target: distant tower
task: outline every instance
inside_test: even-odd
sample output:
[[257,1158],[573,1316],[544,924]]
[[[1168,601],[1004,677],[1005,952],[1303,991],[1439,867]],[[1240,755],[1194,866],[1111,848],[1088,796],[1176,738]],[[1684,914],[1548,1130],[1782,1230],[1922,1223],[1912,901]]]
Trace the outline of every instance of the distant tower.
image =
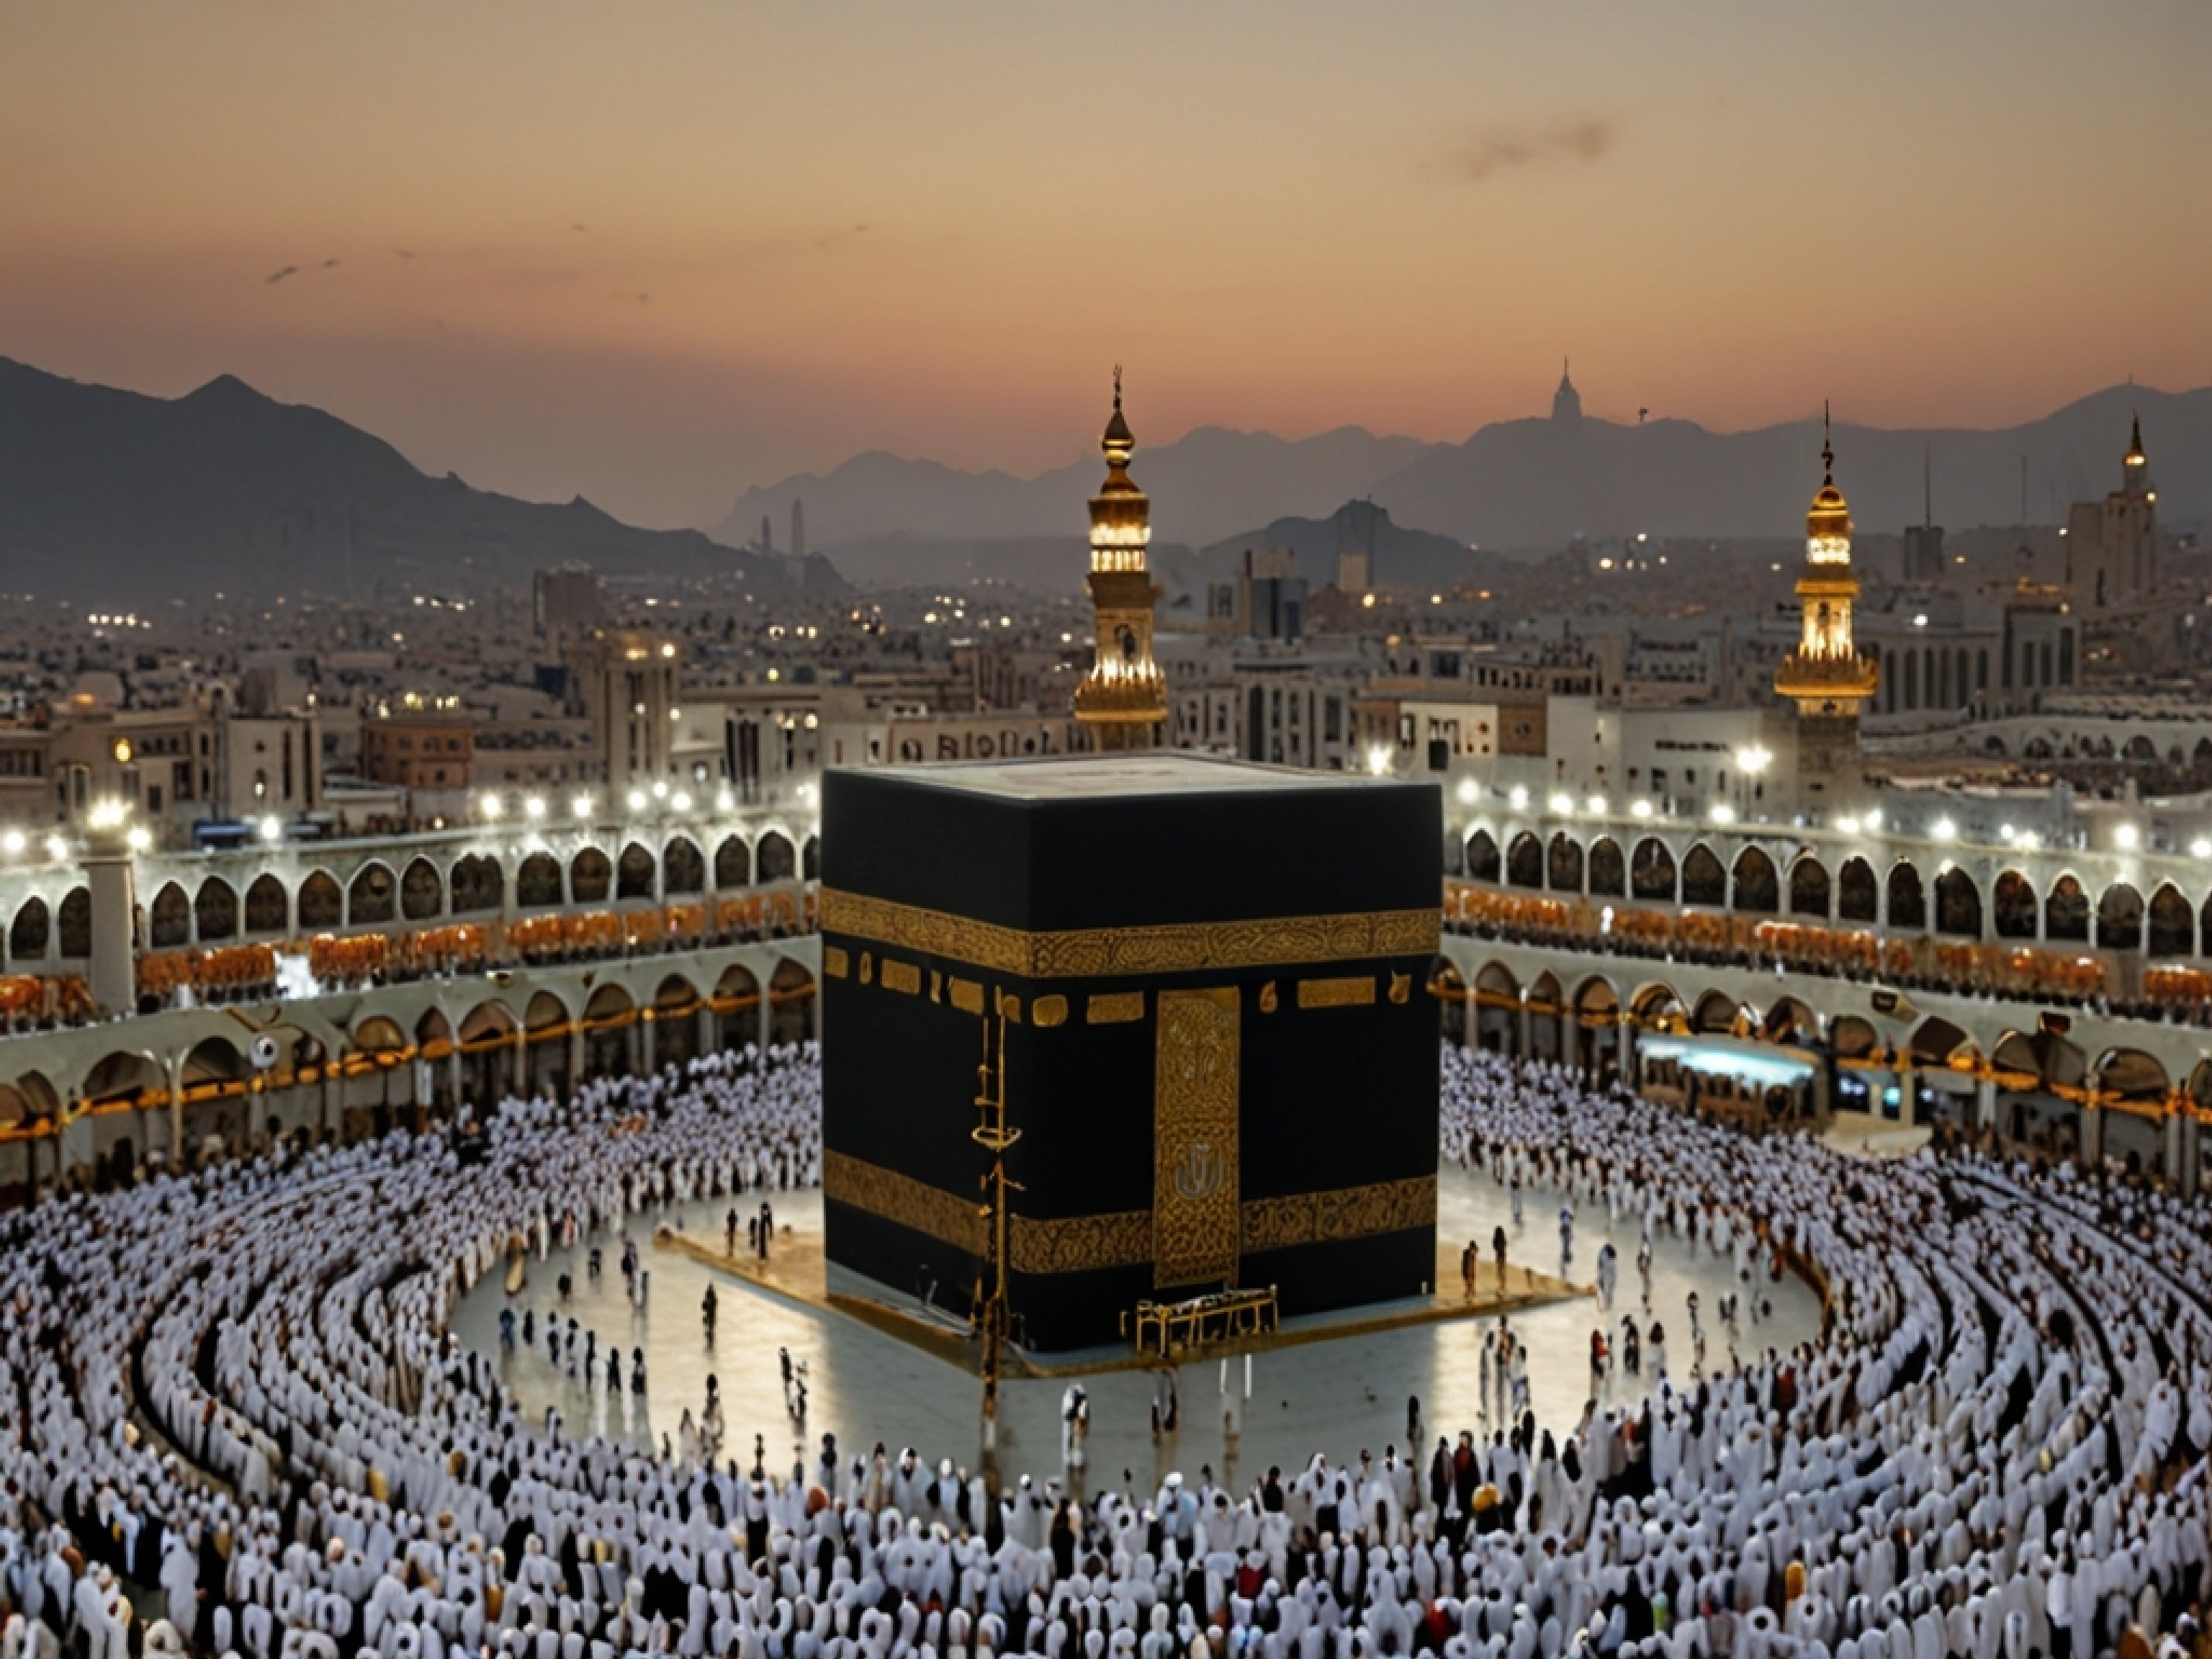
[[2155,508],[2157,495],[2142,447],[2138,415],[2132,422],[2130,447],[2124,459],[2121,487],[2098,502],[2076,502],[2071,507],[2066,529],[2069,584],[2075,607],[2097,611],[2136,599],[2155,589],[2159,583],[2158,534]]
[[1572,384],[1568,371],[1568,361],[1564,357],[1562,377],[1553,399],[1552,418],[1554,422],[1571,425],[1579,423],[1583,417],[1582,400],[1579,394]]
[[1932,515],[1932,455],[1923,451],[1923,517],[1921,525],[1905,527],[1903,538],[1904,578],[1909,583],[1939,583],[1944,575],[1943,528],[1934,522]]
[[1074,713],[1093,732],[1099,750],[1146,750],[1158,745],[1167,711],[1165,679],[1152,657],[1155,590],[1150,580],[1146,556],[1149,535],[1149,500],[1127,474],[1134,440],[1122,414],[1120,370],[1115,372],[1113,411],[1101,442],[1107,462],[1107,477],[1090,502],[1091,562],[1088,584],[1095,611],[1095,664],[1074,693]]
[[761,520],[759,538],[759,550],[764,553],[773,553],[774,549],[771,517],[764,513]]
[[1824,411],[1824,479],[1807,517],[1807,560],[1795,589],[1802,611],[1801,644],[1778,666],[1775,691],[1797,705],[1799,781],[1808,794],[1828,799],[1856,788],[1860,711],[1878,685],[1877,665],[1855,650],[1851,611],[1861,588],[1850,562],[1851,525],[1845,500],[1832,481],[1833,454]]
[[806,556],[806,545],[802,500],[794,498],[791,509],[791,553],[794,560],[804,561]]

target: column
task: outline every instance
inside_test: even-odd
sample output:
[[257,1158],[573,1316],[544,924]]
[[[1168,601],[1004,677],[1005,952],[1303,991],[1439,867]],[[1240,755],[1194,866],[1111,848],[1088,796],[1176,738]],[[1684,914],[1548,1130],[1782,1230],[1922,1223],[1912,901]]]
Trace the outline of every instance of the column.
[[1990,1137],[1996,1127],[1996,1080],[1993,1076],[1983,1075],[1977,1079],[1974,1100],[1974,1113],[1972,1128],[1977,1139]]
[[1637,1026],[1630,1011],[1624,1005],[1619,1012],[1618,1033],[1619,1066],[1622,1083],[1632,1091],[1641,1092],[1636,1051]]
[[2185,1121],[2183,1112],[2170,1101],[2162,1124],[2161,1153],[2164,1173],[2168,1181],[2179,1184],[2182,1181],[2185,1149],[2182,1127]]
[[720,1048],[717,1017],[714,1010],[711,997],[702,1001],[694,1018],[697,1034],[696,1050],[702,1056],[714,1054]]
[[655,1011],[648,1007],[641,1010],[635,1029],[636,1069],[641,1075],[650,1075],[657,1070],[657,1046]]
[[[94,1000],[103,1008],[118,1013],[134,1010],[136,1003],[133,917],[135,900],[135,860],[123,829],[118,825],[94,830],[84,861],[91,912],[90,989]],[[58,933],[47,953],[51,957],[58,945]]]
[[1533,1022],[1528,1006],[1528,992],[1525,986],[1518,990],[1518,1003],[1516,1012],[1518,1057],[1526,1060],[1533,1057]]
[[173,1170],[181,1172],[185,1165],[184,1146],[185,1127],[181,1078],[187,1054],[179,1053],[170,1056],[164,1067],[168,1096],[170,1158]]

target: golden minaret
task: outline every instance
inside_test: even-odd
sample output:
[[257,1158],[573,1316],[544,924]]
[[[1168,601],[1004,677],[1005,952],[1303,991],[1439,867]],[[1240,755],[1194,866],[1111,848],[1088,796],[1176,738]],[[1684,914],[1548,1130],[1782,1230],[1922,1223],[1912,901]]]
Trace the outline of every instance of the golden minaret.
[[1074,692],[1074,713],[1092,731],[1098,750],[1144,750],[1158,745],[1167,713],[1166,682],[1152,653],[1156,591],[1150,580],[1146,555],[1150,535],[1148,498],[1128,476],[1127,465],[1135,444],[1122,412],[1120,368],[1115,370],[1113,410],[1101,441],[1108,472],[1098,493],[1091,499],[1091,565],[1088,585],[1095,611],[1095,664]]
[[1779,665],[1775,676],[1776,693],[1796,702],[1798,715],[1799,770],[1808,791],[1825,793],[1828,780],[1845,775],[1856,764],[1860,711],[1878,687],[1878,665],[1855,648],[1851,611],[1862,588],[1850,562],[1852,526],[1844,498],[1833,480],[1833,453],[1824,409],[1823,481],[1807,515],[1807,560],[1795,588],[1802,609],[1800,645]]

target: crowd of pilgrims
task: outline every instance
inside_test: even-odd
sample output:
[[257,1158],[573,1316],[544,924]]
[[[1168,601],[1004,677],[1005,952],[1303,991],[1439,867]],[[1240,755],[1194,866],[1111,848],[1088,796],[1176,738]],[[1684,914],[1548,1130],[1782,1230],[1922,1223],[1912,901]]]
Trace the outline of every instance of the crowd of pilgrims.
[[2206,1206],[2084,1174],[1954,1154],[1871,1162],[1796,1137],[1749,1138],[1536,1066],[1444,1050],[1443,1161],[1606,1209],[1709,1252],[1752,1293],[1778,1261],[1824,1290],[1820,1341],[1650,1383],[1651,1395],[1540,1426],[1516,1395],[1509,1421],[1438,1438],[1417,1461],[1327,1455],[1234,1490],[1174,1474],[1149,1492],[1061,1469],[997,1481],[916,1451],[821,1454],[791,1468],[654,1453],[525,1413],[498,1382],[499,1360],[462,1348],[447,1328],[457,1299],[518,1247],[605,1233],[663,1204],[819,1182],[819,1058],[811,1047],[709,1057],[653,1079],[591,1084],[570,1103],[505,1102],[473,1142],[402,1133],[41,1204],[0,1236],[6,1392],[0,1413],[0,1659],[188,1652],[244,1659],[616,1659],[633,1653],[761,1659],[1364,1659],[1584,1654],[1912,1659],[2202,1654],[2196,1621],[2207,1586],[2212,1251]]

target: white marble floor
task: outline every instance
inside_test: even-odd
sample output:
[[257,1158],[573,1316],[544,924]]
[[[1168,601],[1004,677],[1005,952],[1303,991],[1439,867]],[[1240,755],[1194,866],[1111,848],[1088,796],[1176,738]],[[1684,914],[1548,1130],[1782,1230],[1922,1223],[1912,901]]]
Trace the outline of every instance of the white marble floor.
[[[651,1221],[630,1221],[651,1285],[644,1311],[629,1306],[618,1270],[620,1237],[603,1237],[605,1273],[595,1285],[586,1275],[583,1247],[530,1263],[529,1282],[511,1305],[538,1312],[538,1341],[501,1358],[506,1381],[531,1411],[557,1406],[570,1432],[605,1432],[638,1441],[674,1434],[684,1409],[699,1413],[708,1372],[718,1376],[727,1425],[725,1454],[750,1463],[755,1435],[762,1436],[772,1466],[786,1468],[824,1431],[836,1432],[842,1455],[881,1443],[973,1464],[979,1445],[980,1385],[961,1369],[846,1316],[799,1305],[650,1244]],[[1139,1371],[1105,1372],[1085,1381],[1092,1402],[1089,1481],[1153,1481],[1171,1468],[1251,1479],[1272,1463],[1291,1468],[1321,1449],[1337,1461],[1407,1443],[1407,1395],[1419,1396],[1430,1448],[1437,1433],[1481,1427],[1478,1322],[1461,1321],[1342,1338],[1261,1354],[1254,1360],[1254,1392],[1233,1448],[1222,1426],[1219,1366],[1210,1362],[1181,1370],[1182,1428],[1156,1444],[1148,1430],[1152,1377]],[[1651,1312],[1638,1310],[1635,1220],[1609,1226],[1601,1210],[1578,1214],[1571,1279],[1591,1280],[1599,1243],[1611,1235],[1622,1260],[1616,1306],[1602,1321],[1615,1340],[1624,1311],[1666,1324],[1669,1371],[1680,1387],[1691,1362],[1685,1297],[1700,1292],[1711,1365],[1726,1365],[1730,1336],[1717,1322],[1717,1299],[1735,1286],[1729,1264],[1668,1237],[1656,1243]],[[1541,1425],[1564,1432],[1577,1421],[1589,1396],[1589,1334],[1601,1317],[1592,1299],[1532,1310],[1511,1322],[1530,1348],[1533,1405]],[[1062,1380],[1009,1382],[1002,1395],[1000,1467],[1044,1477],[1060,1474],[1058,1416]],[[1490,1179],[1446,1167],[1440,1176],[1439,1229],[1447,1240],[1485,1240],[1509,1210],[1506,1193]],[[547,1361],[543,1329],[564,1266],[574,1274],[574,1297],[559,1313],[600,1336],[599,1377],[589,1389]],[[1772,1316],[1738,1328],[1746,1356],[1808,1339],[1818,1331],[1819,1303],[1808,1288],[1794,1279],[1769,1287]],[[1558,1194],[1530,1190],[1508,1256],[1559,1270]],[[461,1301],[453,1323],[464,1342],[499,1356],[498,1315],[509,1302],[495,1273]],[[803,1426],[785,1413],[778,1349],[808,1368],[811,1406]],[[794,1192],[778,1199],[778,1220],[818,1228],[819,1194]],[[726,1204],[701,1202],[680,1215],[688,1231],[719,1238]],[[625,1350],[625,1391],[605,1390],[605,1352],[611,1340]],[[710,1280],[720,1298],[718,1332],[711,1345],[703,1335],[699,1304]],[[629,1349],[645,1349],[648,1387],[641,1400],[627,1391]],[[1626,1401],[1651,1385],[1648,1364],[1642,1380],[1614,1376],[1605,1398]]]

